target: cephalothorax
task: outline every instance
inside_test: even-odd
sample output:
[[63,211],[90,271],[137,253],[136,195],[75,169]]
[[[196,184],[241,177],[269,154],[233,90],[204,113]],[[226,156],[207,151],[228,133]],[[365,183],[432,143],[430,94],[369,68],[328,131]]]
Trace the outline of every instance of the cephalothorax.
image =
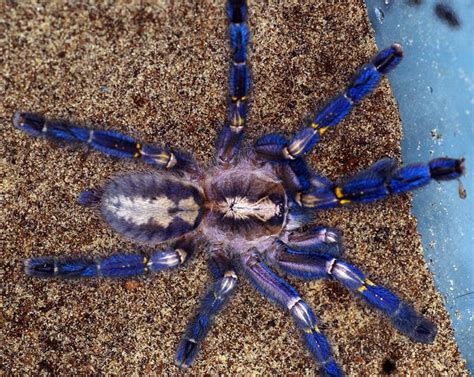
[[240,148],[246,120],[250,82],[247,62],[248,28],[246,23],[247,7],[245,0],[229,0],[227,6],[232,56],[227,120],[217,141],[215,162],[207,169],[200,168],[190,155],[137,141],[131,137],[110,131],[88,129],[69,121],[49,120],[38,114],[19,111],[14,115],[13,124],[31,135],[67,142],[83,143],[91,148],[115,157],[137,159],[159,170],[132,173],[113,178],[102,187],[86,190],[79,197],[79,204],[98,209],[105,221],[118,233],[136,242],[165,245],[149,256],[138,254],[117,254],[98,260],[85,257],[36,257],[26,261],[26,274],[38,277],[128,277],[178,267],[188,260],[199,245],[205,245],[209,252],[210,267],[215,280],[190,323],[178,347],[176,362],[181,368],[190,366],[216,315],[235,289],[238,273],[247,277],[263,295],[288,310],[301,332],[305,343],[324,374],[336,376],[341,374],[313,312],[292,287],[278,276],[269,266],[286,274],[305,279],[335,279],[370,305],[386,314],[397,329],[415,341],[430,343],[436,336],[436,326],[391,292],[366,278],[361,271],[339,259],[342,253],[341,238],[336,230],[322,226],[311,227],[304,232],[300,230],[303,225],[309,224],[316,210],[344,205],[354,202],[368,202],[426,185],[433,179],[438,181],[456,179],[463,174],[463,159],[439,158],[426,163],[399,167],[392,159],[384,158],[363,172],[335,183],[314,173],[306,166],[303,157],[320,139],[326,130],[340,122],[352,108],[374,89],[383,76],[398,65],[402,58],[402,49],[397,43],[380,52],[357,72],[345,91],[331,100],[314,118],[311,124],[303,128],[289,141],[278,135],[266,135],[258,139],[253,147]]

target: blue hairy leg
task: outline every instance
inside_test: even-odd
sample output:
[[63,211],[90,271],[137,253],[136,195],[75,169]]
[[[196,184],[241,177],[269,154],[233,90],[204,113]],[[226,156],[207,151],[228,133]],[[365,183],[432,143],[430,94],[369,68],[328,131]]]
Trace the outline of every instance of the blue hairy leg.
[[184,263],[192,254],[194,250],[194,246],[193,242],[183,241],[178,241],[173,248],[169,247],[164,251],[158,251],[153,253],[149,258],[145,256],[137,254],[117,254],[98,259],[83,256],[58,258],[54,257],[42,257],[32,258],[25,261],[25,273],[31,276],[45,278],[88,278],[97,276],[111,278],[125,278],[135,276],[142,275],[148,272],[156,272],[177,267]]
[[332,268],[328,270],[328,274],[362,298],[371,306],[381,311],[389,317],[394,327],[414,341],[425,343],[432,343],[436,335],[437,330],[436,325],[419,314],[411,307],[385,288],[372,282],[359,270],[353,266],[336,260],[332,262]]
[[332,355],[329,344],[317,325],[318,322],[312,311],[304,301],[303,302],[293,287],[273,273],[260,259],[256,252],[249,259],[243,262],[246,275],[262,295],[289,311],[298,328],[302,331],[303,339],[311,354],[320,365],[322,374],[326,376],[341,376],[342,374],[335,361]]
[[389,317],[394,327],[414,341],[425,343],[432,343],[436,335],[436,326],[419,314],[410,306],[401,300],[394,294],[385,288],[372,282],[358,269],[329,255],[320,254],[296,250],[281,245],[273,258],[276,265],[284,272],[297,277],[307,279],[319,279],[323,278],[334,279],[341,283],[352,292],[361,298],[372,307],[379,310]]
[[239,149],[242,140],[247,114],[247,102],[250,85],[250,75],[247,63],[247,48],[249,37],[249,30],[246,22],[247,18],[247,5],[245,0],[229,0],[227,4],[227,14],[229,21],[229,30],[231,53],[231,64],[229,78],[229,96],[226,122],[223,128],[220,132],[216,145],[218,162],[225,165],[229,163],[233,160]]
[[327,180],[314,174],[308,167],[303,158],[298,158],[291,160],[286,160],[278,157],[282,148],[287,145],[287,141],[283,136],[275,134],[267,134],[258,139],[256,143],[258,150],[257,156],[264,159],[268,159],[272,160],[280,178],[283,182],[286,191],[299,203],[300,199],[301,193],[306,191],[315,186],[315,181],[321,180],[326,184]]
[[398,167],[392,159],[385,158],[375,163],[372,167],[350,178],[343,179],[338,185],[329,181],[325,184],[317,184],[299,195],[299,200],[302,206],[309,208],[322,209],[357,202],[368,202],[384,198],[389,195],[410,191],[427,185],[431,180],[442,181],[457,179],[464,174],[464,159],[440,158],[432,160],[425,164],[414,164]]
[[102,130],[96,130],[80,127],[76,123],[64,120],[53,120],[47,119],[39,114],[19,111],[13,116],[13,125],[28,134],[35,137],[44,137],[48,139],[70,143],[81,143],[86,145],[95,150],[114,157],[140,159],[144,162],[155,167],[175,170],[180,169],[194,170],[195,166],[193,159],[186,154],[174,152],[170,152],[162,148],[151,145],[141,143],[129,136],[112,131]]
[[189,323],[180,343],[179,343],[175,359],[178,366],[185,368],[189,367],[194,360],[199,350],[201,344],[210,329],[214,317],[223,307],[233,292],[237,282],[237,275],[228,260],[224,257],[220,255],[213,255],[210,262],[215,281],[203,298],[197,313]]
[[341,237],[336,229],[319,226],[311,228],[304,232],[293,232],[288,235],[286,243],[290,248],[304,252],[324,254],[336,257],[342,255],[343,249],[342,241]]
[[397,44],[393,44],[390,48],[385,49],[374,56],[370,63],[366,64],[360,68],[353,78],[345,92],[333,98],[314,118],[310,126],[302,129],[294,136],[290,142],[283,145],[275,145],[271,153],[268,153],[269,146],[267,144],[263,149],[258,140],[255,147],[256,151],[272,159],[294,159],[303,155],[309,151],[320,139],[324,132],[330,127],[337,125],[350,111],[353,107],[357,104],[366,96],[373,91],[383,76],[389,72],[399,64],[402,58],[403,54],[401,46]]

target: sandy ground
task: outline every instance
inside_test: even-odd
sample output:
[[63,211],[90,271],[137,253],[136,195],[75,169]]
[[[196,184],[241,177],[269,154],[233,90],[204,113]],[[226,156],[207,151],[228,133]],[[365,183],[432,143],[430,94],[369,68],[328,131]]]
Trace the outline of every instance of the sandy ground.
[[[255,292],[243,279],[232,302],[218,318],[191,370],[183,373],[173,365],[174,351],[183,330],[209,280],[203,249],[184,269],[131,282],[99,280],[65,282],[37,280],[23,276],[22,260],[33,255],[85,254],[98,257],[119,250],[148,252],[148,247],[134,245],[114,235],[94,212],[75,205],[76,195],[85,188],[97,185],[115,173],[136,169],[135,163],[114,160],[79,148],[59,147],[42,140],[34,140],[12,128],[10,119],[17,108],[43,112],[50,117],[67,117],[116,130],[150,142],[169,144],[192,152],[203,165],[211,161],[215,136],[224,119],[229,54],[223,1],[160,1],[153,5],[102,6],[76,1],[27,3],[11,0],[0,3],[0,111],[2,131],[2,246],[0,252],[0,374],[208,374],[315,374],[315,365],[302,344],[290,318]],[[406,194],[374,204],[321,212],[315,222],[337,227],[344,233],[347,259],[365,271],[375,281],[389,287],[438,324],[439,332],[434,345],[415,344],[392,328],[388,320],[354,299],[336,282],[305,282],[290,280],[322,321],[337,360],[347,375],[376,375],[386,373],[421,375],[467,375],[453,337],[449,319],[424,263],[415,221],[410,215],[410,198]],[[271,130],[290,135],[313,110],[343,88],[354,70],[376,51],[362,0],[351,0],[328,5],[326,1],[272,2],[272,6],[250,1],[250,25],[252,32],[249,58],[253,79],[248,141]],[[386,81],[336,129],[328,132],[307,161],[316,169],[331,179],[360,170],[385,155],[399,157],[401,128],[398,111]]]

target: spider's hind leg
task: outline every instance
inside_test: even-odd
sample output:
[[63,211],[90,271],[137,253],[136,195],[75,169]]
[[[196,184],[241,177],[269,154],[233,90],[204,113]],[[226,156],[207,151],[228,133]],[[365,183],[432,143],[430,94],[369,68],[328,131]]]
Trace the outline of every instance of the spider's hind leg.
[[381,311],[388,316],[394,327],[414,341],[425,343],[432,343],[437,333],[437,328],[435,324],[428,320],[418,313],[410,306],[384,287],[378,285],[370,280],[359,270],[353,266],[341,261],[336,260],[329,263],[333,266],[327,271],[334,279],[338,281],[351,291],[363,299],[369,305]]
[[292,286],[272,272],[267,265],[262,262],[256,251],[248,260],[242,262],[244,271],[259,292],[272,301],[277,303],[284,309],[288,310],[297,326],[301,331],[304,342],[314,358],[320,364],[322,375],[335,377],[343,375],[336,363],[331,353],[330,345],[318,326],[318,322],[314,314],[307,304],[302,300]]
[[388,316],[394,327],[414,341],[425,343],[432,343],[437,333],[436,325],[419,314],[409,305],[387,289],[369,280],[360,270],[353,266],[337,259],[330,255],[311,253],[293,250],[281,244],[276,253],[272,257],[273,263],[283,271],[293,276],[306,279],[333,279],[339,282],[357,296],[363,299],[367,304]]
[[213,255],[210,260],[211,271],[216,279],[208,291],[202,299],[201,304],[194,318],[190,321],[181,341],[178,346],[175,359],[176,363],[179,367],[186,368],[190,366],[194,360],[199,350],[201,344],[210,329],[213,319],[223,307],[233,292],[237,282],[237,276],[229,261],[224,257],[220,255]]

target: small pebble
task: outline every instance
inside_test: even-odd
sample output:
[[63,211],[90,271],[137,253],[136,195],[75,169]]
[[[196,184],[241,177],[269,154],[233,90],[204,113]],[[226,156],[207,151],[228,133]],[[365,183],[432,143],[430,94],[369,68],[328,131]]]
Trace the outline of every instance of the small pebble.
[[132,291],[138,288],[140,284],[138,281],[134,280],[127,280],[124,284],[125,289]]

